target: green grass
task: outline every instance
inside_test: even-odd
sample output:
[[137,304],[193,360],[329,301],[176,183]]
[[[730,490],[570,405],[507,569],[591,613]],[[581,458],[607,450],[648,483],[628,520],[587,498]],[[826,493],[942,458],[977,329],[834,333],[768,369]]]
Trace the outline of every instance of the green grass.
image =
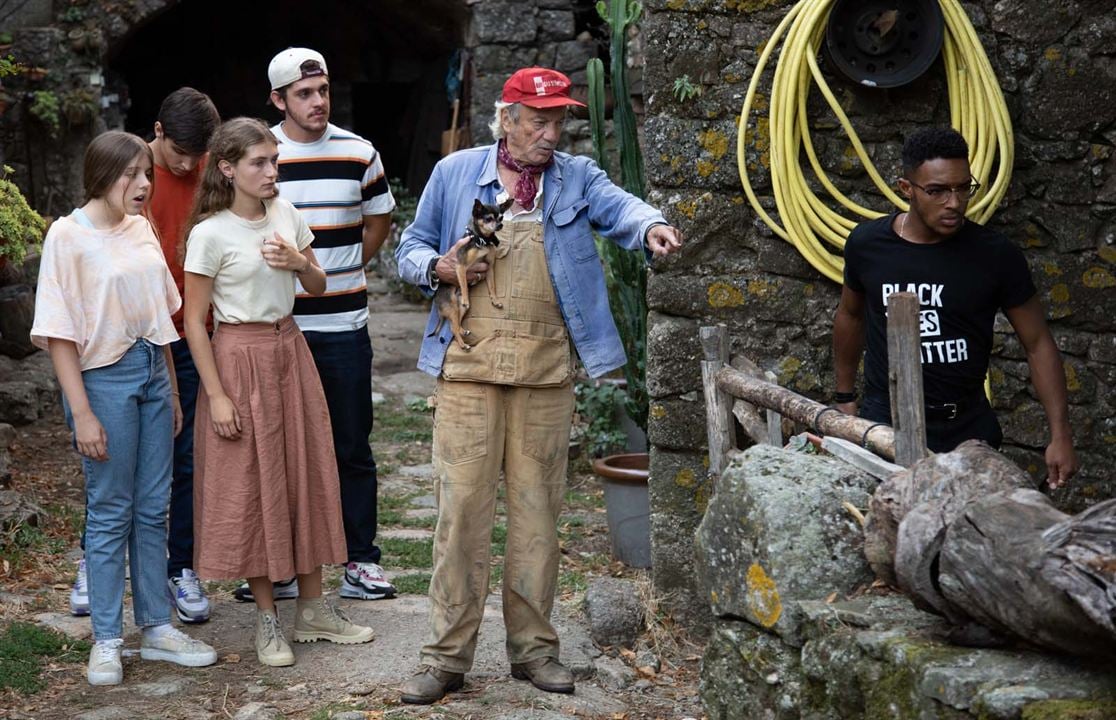
[[409,528],[428,529],[432,530],[436,527],[437,519],[436,515],[416,517],[403,517],[401,523],[405,527]]
[[586,492],[570,489],[565,494],[565,501],[567,506],[581,508],[591,508],[595,509],[604,507],[603,492]]
[[380,508],[377,512],[377,523],[381,526],[397,526],[402,524],[403,520],[403,513],[395,509],[388,509]]
[[394,404],[386,404],[377,409],[374,429],[370,439],[375,442],[404,443],[422,442],[429,443],[432,438],[432,417],[427,413],[400,407]]
[[427,595],[431,578],[431,573],[413,573],[394,577],[392,581],[398,591],[404,594]]
[[23,523],[15,526],[0,534],[0,561],[8,562],[10,575],[16,576],[37,558],[60,555],[70,547],[64,535],[73,531],[65,529],[70,521],[63,518],[60,522],[48,513],[43,514],[51,526],[60,525],[64,527],[54,527],[55,533],[49,533],[47,528]]
[[578,571],[568,571],[560,573],[558,580],[558,587],[561,592],[584,592],[587,588],[587,580],[584,574]]
[[432,568],[432,555],[433,539],[415,540],[411,539],[387,538],[380,541],[380,545],[384,560],[383,564],[391,567],[414,568]]
[[491,551],[493,556],[502,556],[506,554],[507,531],[505,524],[494,524],[492,531],[491,542]]
[[10,688],[26,695],[36,693],[46,686],[40,675],[44,659],[51,658],[66,662],[78,661],[89,652],[90,643],[82,641],[74,641],[62,635],[28,623],[16,622],[9,626],[0,637],[0,690]]

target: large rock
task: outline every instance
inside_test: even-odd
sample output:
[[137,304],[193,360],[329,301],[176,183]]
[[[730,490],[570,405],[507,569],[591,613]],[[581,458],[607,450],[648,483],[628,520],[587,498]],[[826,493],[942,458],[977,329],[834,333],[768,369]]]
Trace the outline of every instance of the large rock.
[[588,587],[585,598],[585,607],[590,623],[590,634],[594,642],[601,646],[617,646],[632,647],[645,626],[645,608],[636,582],[619,578],[604,577],[593,580]]
[[0,422],[5,422],[14,425],[24,425],[35,421],[39,416],[39,396],[35,385],[28,381],[8,381],[0,383]]
[[804,644],[799,648],[744,621],[717,620],[703,659],[700,691],[710,720],[851,720],[887,718],[918,718],[922,720],[1019,720],[1023,718],[1116,718],[1116,681],[1103,665],[1049,656],[1024,650],[991,650],[954,647],[940,641],[949,627],[943,620],[916,610],[905,598],[892,595],[836,603],[814,602],[791,603]]
[[770,446],[753,446],[723,472],[697,535],[698,572],[715,616],[743,618],[761,627],[789,633],[792,620],[783,610],[790,600],[819,600],[835,593],[841,597],[872,581],[872,573],[864,556],[861,527],[843,505],[846,501],[859,508],[866,507],[876,481],[847,464],[830,457],[793,452]]
[[36,350],[30,339],[30,332],[34,318],[35,296],[34,290],[29,285],[12,285],[0,288],[0,353],[15,358],[25,357]]

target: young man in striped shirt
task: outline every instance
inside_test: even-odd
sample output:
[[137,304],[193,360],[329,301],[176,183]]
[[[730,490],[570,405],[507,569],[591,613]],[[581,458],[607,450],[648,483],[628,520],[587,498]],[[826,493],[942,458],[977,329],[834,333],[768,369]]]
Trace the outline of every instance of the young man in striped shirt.
[[315,236],[312,247],[327,276],[327,293],[313,298],[297,286],[294,316],[314,356],[329,406],[338,467],[348,558],[340,592],[342,598],[379,599],[394,597],[396,591],[379,566],[380,549],[374,542],[377,526],[377,474],[368,439],[372,428],[371,379],[372,349],[367,329],[368,311],[364,265],[378,252],[390,229],[391,213],[395,206],[378,152],[366,139],[329,123],[330,103],[328,70],[323,56],[307,48],[288,48],[275,56],[268,67],[272,102],[285,116],[272,130],[279,141],[279,194],[301,210]]

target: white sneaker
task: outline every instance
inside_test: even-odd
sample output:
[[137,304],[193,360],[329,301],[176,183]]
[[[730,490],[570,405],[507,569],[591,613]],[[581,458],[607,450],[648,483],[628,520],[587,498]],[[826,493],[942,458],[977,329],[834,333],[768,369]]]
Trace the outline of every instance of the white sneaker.
[[360,563],[350,562],[346,567],[339,594],[341,597],[368,600],[388,599],[395,597],[397,590],[386,578],[382,568],[376,563]]
[[90,611],[87,580],[86,562],[84,557],[80,560],[76,579],[72,587],[70,595],[70,611],[73,616],[86,616],[90,615]]
[[140,657],[146,660],[162,660],[189,667],[200,667],[214,664],[217,660],[217,654],[214,648],[203,642],[192,638],[173,627],[168,625],[162,627],[158,634],[144,632],[141,642]]
[[87,680],[91,686],[121,684],[123,675],[122,662],[122,638],[95,642],[91,649],[87,669]]
[[178,618],[185,623],[201,623],[209,620],[210,604],[198,577],[192,569],[183,569],[180,575],[173,576],[168,579],[168,588],[175,606]]
[[[288,580],[273,582],[273,600],[277,600],[294,599],[299,597],[299,592],[297,578],[292,578]],[[234,592],[234,598],[239,602],[254,602],[255,598],[247,582],[243,582]]]

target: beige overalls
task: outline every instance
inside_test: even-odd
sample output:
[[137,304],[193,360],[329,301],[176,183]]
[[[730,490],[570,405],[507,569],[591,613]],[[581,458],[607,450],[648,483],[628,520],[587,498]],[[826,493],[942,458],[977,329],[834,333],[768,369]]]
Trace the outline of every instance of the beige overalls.
[[471,352],[450,343],[437,389],[433,447],[438,518],[434,544],[434,568],[429,592],[432,602],[430,638],[421,651],[422,662],[451,672],[467,672],[471,667],[489,585],[490,542],[499,475],[503,466],[507,492],[507,536],[502,595],[509,661],[516,664],[559,655],[559,640],[550,620],[556,586],[559,555],[557,523],[565,488],[571,420],[574,408],[572,350],[547,268],[540,222],[512,221],[499,232],[499,256],[491,269],[501,309],[492,306],[485,282],[470,288],[471,306],[463,323],[470,331]]

